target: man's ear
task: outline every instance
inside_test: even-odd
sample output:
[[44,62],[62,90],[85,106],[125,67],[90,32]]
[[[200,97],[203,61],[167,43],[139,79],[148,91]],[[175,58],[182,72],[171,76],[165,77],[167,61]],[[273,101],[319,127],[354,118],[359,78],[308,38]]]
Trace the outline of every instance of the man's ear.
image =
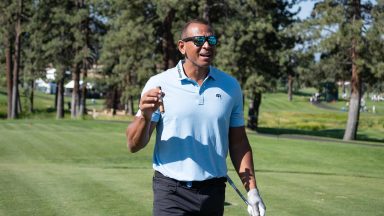
[[183,41],[179,40],[178,43],[178,48],[181,54],[184,55],[185,55],[185,45]]

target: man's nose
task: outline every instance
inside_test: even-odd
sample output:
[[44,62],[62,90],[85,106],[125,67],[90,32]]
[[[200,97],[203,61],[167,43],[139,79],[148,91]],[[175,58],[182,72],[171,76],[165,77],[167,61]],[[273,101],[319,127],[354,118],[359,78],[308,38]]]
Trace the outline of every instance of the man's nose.
[[208,40],[206,40],[203,45],[202,47],[206,49],[209,48],[213,47],[210,45],[209,46]]

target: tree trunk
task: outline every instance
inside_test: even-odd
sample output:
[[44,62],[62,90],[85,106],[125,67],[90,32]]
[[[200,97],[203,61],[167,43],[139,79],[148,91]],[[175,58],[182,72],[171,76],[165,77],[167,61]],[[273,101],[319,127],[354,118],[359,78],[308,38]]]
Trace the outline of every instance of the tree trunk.
[[204,1],[203,12],[203,19],[208,20],[206,21],[210,22],[210,8],[211,2],[210,0],[206,0]]
[[16,104],[17,106],[17,112],[18,114],[22,113],[21,99],[20,95],[20,91],[17,92],[17,98],[16,96],[17,100]]
[[117,87],[114,87],[113,91],[112,106],[112,115],[115,116],[116,114],[117,107],[118,103],[118,98],[117,100],[118,96]]
[[168,12],[168,13],[166,17],[163,22],[163,41],[162,45],[163,49],[163,70],[167,70],[167,69],[175,66],[177,62],[176,55],[177,51],[175,46],[174,41],[173,35],[171,31],[172,30],[172,26],[175,15],[175,9],[171,8]]
[[30,80],[29,88],[30,88],[28,97],[29,99],[29,105],[28,109],[29,108],[28,112],[31,113],[35,112],[34,111],[34,80],[32,80],[34,79]]
[[87,94],[87,81],[86,83],[87,75],[87,66],[85,66],[85,68],[83,70],[83,82],[81,90],[80,102],[79,115],[81,117],[87,114],[86,100]]
[[293,78],[291,74],[288,74],[288,100],[291,101],[292,101],[292,90],[293,82]]
[[261,104],[262,94],[260,93],[255,93],[252,95],[254,95],[253,99],[250,101],[248,113],[248,122],[247,127],[253,130],[257,130],[258,126],[258,122],[259,110]]
[[[352,69],[351,86],[351,90],[349,110],[347,123],[344,135],[343,140],[355,140],[357,136],[358,125],[359,121],[360,109],[362,85],[361,82],[361,78],[359,74],[359,69],[357,66],[357,62],[359,58],[356,48],[357,47],[357,43],[356,39],[353,39],[351,45],[351,55]],[[361,18],[360,13],[360,0],[353,0],[354,14],[353,19],[353,23]]]
[[12,73],[12,52],[11,43],[9,39],[10,38],[5,37],[5,48],[6,66],[6,70],[7,90],[7,95],[8,101],[7,99],[8,104],[7,109],[7,118],[9,119],[11,118],[12,108],[13,82]]
[[125,109],[126,114],[130,115],[134,115],[135,111],[134,110],[134,98],[133,96],[129,96],[126,106],[126,111]]
[[58,99],[59,85],[57,82],[55,90],[54,109],[57,110]]
[[[83,81],[80,95],[79,108],[79,117],[82,117],[87,114],[86,100],[87,96],[87,71],[89,67],[90,69],[89,61],[88,63],[87,58],[83,58],[82,67],[81,66],[82,72],[82,79]],[[88,17],[80,23],[84,23],[78,27],[81,29],[82,33],[85,37],[85,42],[84,42],[86,46],[83,47],[83,51],[85,54],[88,50],[89,52],[88,44],[90,44],[90,30],[89,32],[90,18]],[[84,0],[80,0],[79,3],[80,3],[79,8],[85,8],[85,2]]]
[[78,114],[79,98],[79,89],[80,73],[78,64],[75,64],[74,69],[73,67],[72,79],[74,83],[73,92],[72,91],[71,109],[71,117],[72,119],[77,118]]
[[352,71],[351,88],[350,103],[349,108],[348,119],[344,135],[343,140],[355,140],[356,138],[358,127],[360,111],[361,95],[361,79],[359,75],[358,70],[356,63],[356,61],[358,57],[355,48],[356,43],[357,42],[353,41],[352,54]]
[[19,113],[18,114],[19,105],[18,107],[19,97],[19,91],[18,87],[19,81],[20,58],[21,40],[20,42],[21,36],[21,13],[23,9],[22,7],[23,5],[23,1],[19,0],[19,10],[17,15],[17,19],[15,27],[15,37],[13,66],[13,70],[12,99],[12,105],[11,118],[13,119],[17,118]]
[[86,101],[87,93],[86,84],[87,83],[83,82],[83,85],[81,89],[80,103],[79,112],[79,117],[81,117],[87,114]]
[[64,78],[62,78],[58,81],[57,86],[58,87],[57,94],[57,108],[56,117],[57,119],[61,119],[64,118]]

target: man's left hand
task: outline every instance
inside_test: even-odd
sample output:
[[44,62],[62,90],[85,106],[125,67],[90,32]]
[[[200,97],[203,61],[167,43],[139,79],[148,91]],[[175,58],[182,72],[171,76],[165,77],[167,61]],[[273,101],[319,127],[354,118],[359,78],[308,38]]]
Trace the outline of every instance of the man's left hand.
[[250,216],[265,216],[266,208],[261,198],[257,189],[255,188],[253,189],[251,189],[248,193],[248,203],[249,201],[248,209],[247,209]]

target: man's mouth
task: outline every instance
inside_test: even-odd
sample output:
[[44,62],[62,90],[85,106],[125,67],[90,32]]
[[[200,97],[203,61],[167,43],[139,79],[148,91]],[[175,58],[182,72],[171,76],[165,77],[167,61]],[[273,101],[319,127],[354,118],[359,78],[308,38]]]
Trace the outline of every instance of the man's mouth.
[[213,55],[209,53],[200,53],[200,56],[204,57],[209,58]]

